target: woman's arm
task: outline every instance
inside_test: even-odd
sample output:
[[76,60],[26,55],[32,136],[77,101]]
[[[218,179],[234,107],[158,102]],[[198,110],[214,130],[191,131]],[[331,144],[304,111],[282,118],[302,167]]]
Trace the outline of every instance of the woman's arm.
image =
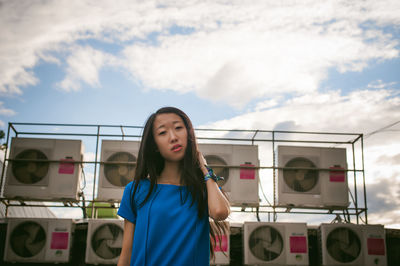
[[132,250],[133,240],[135,228],[135,224],[134,224],[126,219],[124,221],[124,230],[122,248],[120,256],[118,262],[118,266],[121,266],[130,265],[130,262]]
[[[217,183],[213,179],[209,179],[206,181],[208,200],[209,216],[216,220],[225,220],[228,216],[230,212],[230,205],[228,200],[219,188]],[[207,175],[208,171],[205,166],[206,162],[201,152],[199,150],[199,161],[201,169],[204,175]]]

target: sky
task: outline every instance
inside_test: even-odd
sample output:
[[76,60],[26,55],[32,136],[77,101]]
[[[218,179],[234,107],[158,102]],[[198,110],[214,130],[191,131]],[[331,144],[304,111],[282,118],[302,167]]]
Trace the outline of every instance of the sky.
[[[400,71],[400,2],[396,0],[336,1],[307,0],[303,1],[141,1],[78,1],[64,0],[54,1],[0,0],[0,129],[7,131],[9,122],[102,124],[142,126],[151,113],[163,106],[177,106],[188,114],[196,128],[309,131],[316,132],[347,132],[364,134],[364,149],[369,223],[384,223],[386,227],[400,228]],[[85,159],[94,158],[94,153],[87,144]],[[311,222],[325,221],[323,217],[313,218],[303,218]],[[262,162],[268,165],[268,156],[260,155]],[[271,184],[262,178],[263,185],[270,188]],[[253,213],[245,219],[255,219]],[[57,215],[68,215],[59,210]]]

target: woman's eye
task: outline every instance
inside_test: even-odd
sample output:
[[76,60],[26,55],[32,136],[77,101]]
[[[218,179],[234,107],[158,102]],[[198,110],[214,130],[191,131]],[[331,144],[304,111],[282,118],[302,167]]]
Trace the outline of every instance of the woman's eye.
[[158,133],[160,134],[158,135],[163,135],[167,132],[163,131]]
[[180,126],[178,126],[176,127],[177,131],[178,129],[182,129],[184,127]]

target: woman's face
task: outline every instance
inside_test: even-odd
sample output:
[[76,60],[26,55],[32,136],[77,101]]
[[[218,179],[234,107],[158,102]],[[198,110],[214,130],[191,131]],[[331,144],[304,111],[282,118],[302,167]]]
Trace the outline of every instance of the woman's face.
[[167,161],[177,162],[183,159],[187,145],[187,130],[183,121],[181,117],[174,113],[167,113],[163,114],[158,114],[155,119],[153,126],[153,134],[155,142],[160,153],[163,158]]

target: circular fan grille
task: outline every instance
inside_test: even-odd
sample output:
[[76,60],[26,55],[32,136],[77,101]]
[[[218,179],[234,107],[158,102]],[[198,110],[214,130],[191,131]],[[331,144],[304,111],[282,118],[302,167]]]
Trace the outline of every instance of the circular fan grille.
[[[49,170],[49,162],[22,161],[14,161],[12,164],[12,170],[13,174],[18,181],[25,184],[34,184],[42,180],[47,174]],[[34,160],[48,160],[45,154],[39,150],[32,149],[28,149],[23,151],[16,156],[15,159]]]
[[[122,187],[126,186],[129,182],[133,180],[134,175],[135,171],[135,165],[123,164],[124,163],[131,163],[136,162],[136,157],[131,154],[127,152],[118,152],[113,154],[108,158],[107,163],[104,168],[104,173],[107,180],[113,185]],[[113,162],[117,162],[114,165]]]
[[12,251],[19,256],[24,258],[28,258],[32,257],[36,255],[44,248],[46,241],[46,234],[43,228],[37,223],[28,221],[30,222],[24,222],[15,227],[10,236],[10,243]]
[[326,244],[328,252],[332,258],[341,263],[346,263],[354,261],[360,255],[361,249],[361,245],[360,240],[356,234],[356,233],[351,230],[347,228],[341,227],[342,228],[337,228],[330,232],[327,237]]
[[[318,181],[318,170],[296,169],[283,169],[283,177],[286,184],[292,189],[298,192],[307,192],[313,189],[316,185]],[[299,157],[291,160],[284,167],[305,168],[316,168],[313,162],[312,162],[306,158]]]
[[[228,182],[229,178],[229,169],[224,167],[215,167],[213,166],[212,168],[214,172],[216,175],[224,178],[224,180],[218,181],[218,185],[221,186]],[[205,158],[208,165],[224,165],[226,166],[227,164],[223,159],[218,156],[212,155],[206,155]]]
[[277,230],[272,227],[268,226],[261,226],[254,230],[251,234],[249,238],[249,245],[251,253],[257,258],[264,261],[271,261],[276,259],[282,253],[283,247],[283,240],[281,236]]
[[92,248],[96,254],[100,257],[104,259],[112,259],[117,257],[120,255],[122,247],[123,231],[120,227],[114,224],[108,223],[109,224],[104,224],[99,227],[94,233],[91,239]]

